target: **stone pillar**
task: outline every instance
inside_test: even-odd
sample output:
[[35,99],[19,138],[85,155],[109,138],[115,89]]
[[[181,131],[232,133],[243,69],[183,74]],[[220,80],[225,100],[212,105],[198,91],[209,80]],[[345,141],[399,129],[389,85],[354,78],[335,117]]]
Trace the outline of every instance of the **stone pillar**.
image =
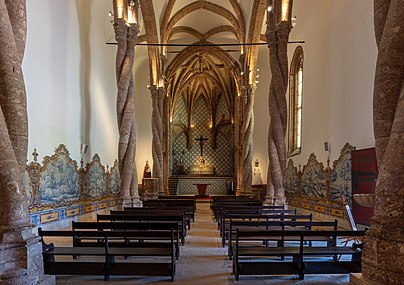
[[280,205],[285,203],[284,177],[286,170],[286,148],[285,139],[287,124],[287,112],[286,93],[288,82],[288,69],[287,46],[289,35],[291,28],[289,21],[285,21],[275,24],[271,18],[268,21],[266,35],[269,47],[270,57],[271,80],[269,94],[269,106],[270,122],[268,136],[268,153],[269,161],[267,177],[267,187],[266,204],[272,204],[273,202]]
[[26,24],[26,4],[24,0],[6,1],[0,0],[0,124],[0,233],[0,283],[5,285],[48,284],[55,284],[55,278],[51,276],[45,276],[43,272],[42,247],[38,237],[32,234],[32,225],[29,220],[27,198],[22,181],[24,170],[26,166],[28,139],[27,105],[24,80],[21,66],[25,48]]
[[252,196],[252,165],[253,143],[254,115],[253,113],[254,95],[255,90],[252,85],[249,85],[244,91],[241,98],[242,102],[242,119],[243,117],[242,126],[242,141],[241,145],[242,151],[241,161],[242,167],[242,173],[240,179],[240,195],[245,195]]
[[351,275],[351,284],[403,284],[404,276],[404,161],[404,48],[404,0],[374,0],[374,13],[375,31],[378,48],[378,54],[376,66],[373,103],[374,129],[376,144],[376,153],[379,172],[375,194],[374,216],[371,220],[371,226],[364,239],[364,248],[362,258],[362,274]]
[[163,89],[153,85],[149,87],[151,92],[152,100],[152,132],[153,136],[152,141],[153,168],[152,176],[158,179],[157,188],[158,186],[158,195],[165,195],[164,188],[164,182],[163,171],[164,167],[163,150],[164,143],[163,132],[163,119],[164,121],[163,112]]
[[138,182],[136,165],[135,161],[136,143],[136,134],[134,110],[135,110],[134,93],[134,83],[132,70],[134,61],[135,49],[134,49],[139,29],[137,24],[127,24],[124,19],[117,19],[114,25],[115,33],[115,37],[117,41],[116,72],[118,92],[117,99],[117,117],[119,132],[118,158],[121,181],[121,193],[117,208],[121,209],[125,206],[140,205],[138,190]]

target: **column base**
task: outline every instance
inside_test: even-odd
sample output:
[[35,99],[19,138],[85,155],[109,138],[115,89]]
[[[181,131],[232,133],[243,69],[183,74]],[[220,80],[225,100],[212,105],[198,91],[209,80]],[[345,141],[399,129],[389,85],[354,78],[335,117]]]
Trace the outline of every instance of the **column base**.
[[52,285],[56,284],[55,278],[54,276],[44,275],[42,251],[42,245],[38,237],[32,234],[32,227],[30,226],[19,230],[3,233],[0,237],[2,242],[0,244],[0,283],[4,285]]
[[389,217],[380,217],[374,216],[371,221],[371,226],[364,238],[363,242],[362,265],[362,272],[365,277],[371,280],[375,280],[381,282],[381,284],[388,284],[393,285],[398,284],[402,285],[404,278],[404,239],[403,232],[404,224],[401,218]]
[[383,283],[376,281],[371,280],[365,277],[364,277],[362,273],[351,273],[350,276],[350,285],[383,285]]
[[132,201],[130,197],[127,197],[123,198],[119,198],[118,201],[117,206],[118,210],[122,210],[126,207],[132,207]]
[[142,203],[140,199],[140,196],[132,196],[131,198],[132,206],[135,207],[142,207]]

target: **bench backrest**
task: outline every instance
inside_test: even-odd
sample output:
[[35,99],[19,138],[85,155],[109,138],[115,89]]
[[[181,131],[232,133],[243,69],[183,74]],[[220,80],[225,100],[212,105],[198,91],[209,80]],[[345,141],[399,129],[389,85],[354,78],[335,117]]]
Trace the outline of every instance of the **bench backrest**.
[[177,221],[182,225],[186,224],[185,223],[184,215],[144,215],[135,213],[125,212],[123,213],[113,213],[108,215],[102,214],[97,214],[97,221],[137,221],[141,222],[160,221]]
[[292,236],[299,237],[301,238],[301,241],[305,241],[309,237],[314,237],[318,236],[334,238],[336,240],[337,237],[343,237],[355,235],[360,236],[364,236],[366,231],[339,230],[312,231],[302,230],[292,230],[288,231],[278,230],[271,230],[265,231],[267,230],[258,231],[250,230],[252,231],[246,230],[242,230],[236,229],[236,240],[246,240],[253,241],[251,240],[261,241],[266,239],[270,239],[273,237],[282,237],[284,238]]
[[46,237],[85,237],[98,239],[119,238],[127,238],[143,240],[171,240],[172,244],[174,241],[174,230],[166,231],[141,231],[143,230],[135,231],[82,231],[84,230],[77,231],[67,230],[69,231],[51,230],[42,230],[42,228],[38,228],[38,234],[41,238]]
[[119,222],[78,222],[72,221],[72,231],[83,230],[96,230],[100,231],[115,230],[120,230],[124,231],[131,230],[146,230],[150,231],[154,230],[161,231],[171,231],[172,228],[175,232],[179,232],[179,222],[163,222],[165,223],[155,222],[142,223],[132,222],[125,222],[127,221]]

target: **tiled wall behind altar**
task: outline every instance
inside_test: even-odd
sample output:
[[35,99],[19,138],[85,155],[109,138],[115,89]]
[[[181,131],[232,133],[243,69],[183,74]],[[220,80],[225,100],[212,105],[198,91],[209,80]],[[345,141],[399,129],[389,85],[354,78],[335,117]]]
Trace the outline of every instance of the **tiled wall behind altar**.
[[318,162],[314,153],[311,154],[306,165],[303,166],[299,165],[298,168],[294,165],[293,160],[289,160],[285,177],[285,194],[288,200],[289,205],[302,208],[311,211],[339,218],[347,218],[343,205],[341,203],[341,197],[343,197],[346,203],[351,206],[352,202],[351,173],[351,151],[355,149],[351,145],[346,144],[341,151],[339,158],[333,162],[332,168],[329,166],[325,167],[322,163]]
[[[203,155],[208,166],[214,166],[217,175],[226,176],[234,176],[234,152],[233,125],[225,125],[218,130],[216,134],[213,133],[213,129],[209,127],[211,121],[206,99],[201,95],[196,103],[193,118],[194,127],[190,136],[191,148],[187,148],[186,136],[184,132],[176,133],[172,138],[172,174],[177,175],[178,165],[181,158],[185,169],[188,173],[190,166],[198,164],[200,155],[200,146],[198,141],[194,141],[201,136],[208,139],[204,144],[203,151]],[[187,113],[185,105],[182,101],[177,103],[174,115],[174,122],[179,122],[186,124]],[[222,96],[219,101],[217,115],[221,118],[216,118],[217,125],[221,120],[230,120],[230,116],[225,104],[224,98]],[[213,147],[213,142],[214,136],[216,136],[216,148]]]
[[91,162],[84,167],[78,168],[77,162],[71,159],[69,152],[64,145],[60,145],[52,156],[45,156],[42,165],[36,161],[37,154],[34,150],[34,161],[28,164],[24,176],[24,184],[29,202],[29,209],[31,221],[34,225],[38,225],[56,221],[63,220],[116,205],[120,190],[119,188],[120,182],[117,160],[111,168],[106,168],[101,164],[99,156],[95,154]]

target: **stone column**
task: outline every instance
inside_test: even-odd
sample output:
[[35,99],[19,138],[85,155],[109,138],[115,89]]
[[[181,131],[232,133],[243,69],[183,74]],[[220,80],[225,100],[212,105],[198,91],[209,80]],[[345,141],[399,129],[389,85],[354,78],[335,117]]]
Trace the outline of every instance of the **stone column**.
[[237,96],[235,100],[235,116],[234,128],[235,132],[234,139],[235,152],[236,154],[234,160],[234,166],[236,178],[236,183],[234,191],[236,195],[239,195],[240,193],[241,178],[242,174],[241,161],[242,154],[240,140],[241,142],[241,126],[240,128],[242,115],[241,110],[241,96]]
[[253,143],[254,116],[253,112],[254,96],[255,88],[250,84],[244,91],[242,95],[242,110],[243,114],[242,129],[242,145],[241,143],[242,153],[241,161],[242,167],[242,173],[240,179],[240,194],[245,195],[252,196],[252,188],[251,184],[252,180],[252,165]]
[[117,117],[119,132],[119,137],[118,158],[121,183],[121,193],[120,200],[117,207],[121,209],[125,206],[140,205],[138,190],[138,182],[136,165],[135,161],[136,143],[136,135],[134,109],[135,109],[133,72],[132,71],[135,52],[134,48],[139,30],[137,24],[132,24],[128,25],[123,19],[117,19],[114,24],[115,36],[117,41],[116,72],[118,92],[117,97]]
[[286,148],[285,139],[287,124],[287,114],[286,93],[288,81],[288,68],[287,47],[288,39],[291,28],[289,21],[283,21],[275,25],[275,24],[268,21],[266,36],[269,47],[270,57],[271,80],[269,94],[269,106],[270,122],[268,136],[268,153],[269,161],[267,177],[267,187],[266,204],[272,204],[275,200],[275,203],[280,205],[286,202],[283,183],[286,170]]
[[0,110],[0,147],[1,151],[0,160],[0,276],[1,284],[7,285],[44,284],[55,284],[55,277],[43,275],[42,247],[38,237],[34,236],[32,232],[32,225],[29,220],[27,198],[22,181],[24,170],[26,166],[28,139],[27,105],[24,78],[21,66],[25,48],[26,26],[26,4],[24,0],[0,0]]
[[151,92],[152,100],[152,132],[153,136],[152,141],[153,170],[152,176],[158,179],[157,187],[158,189],[158,195],[165,195],[164,188],[163,167],[164,169],[163,160],[163,148],[164,144],[163,131],[163,89],[152,85],[149,88]]
[[404,129],[404,0],[374,0],[374,17],[376,38],[378,47],[378,54],[376,66],[373,103],[374,131],[376,142],[376,153],[379,172],[376,188],[374,215],[371,220],[371,227],[364,239],[364,248],[362,258],[362,271],[363,275],[357,274],[351,276],[351,284],[403,284],[404,274]]

